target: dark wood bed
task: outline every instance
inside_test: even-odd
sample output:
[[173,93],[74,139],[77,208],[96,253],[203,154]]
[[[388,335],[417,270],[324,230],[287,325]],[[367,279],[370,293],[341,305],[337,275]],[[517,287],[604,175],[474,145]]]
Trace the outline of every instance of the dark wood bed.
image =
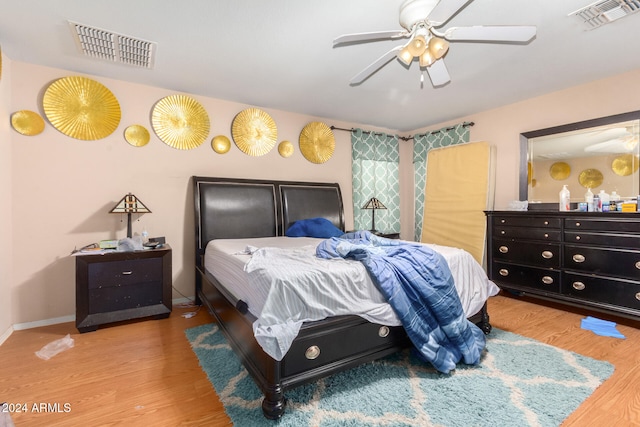
[[[339,184],[219,178],[193,176],[192,181],[194,196],[196,256],[196,296],[199,304],[203,304],[212,315],[245,367],[264,394],[262,408],[266,418],[277,419],[283,415],[285,408],[285,391],[300,385],[393,353],[412,344],[402,327],[390,327],[371,323],[358,316],[341,316],[304,324],[290,349],[280,362],[265,353],[254,337],[252,325],[256,319],[247,309],[243,302],[235,299],[204,266],[204,254],[207,243],[212,239],[246,238],[283,236],[288,227],[298,220],[317,217],[326,218],[341,230],[345,230],[342,195]],[[469,318],[487,334],[491,328],[485,304],[481,312]]]

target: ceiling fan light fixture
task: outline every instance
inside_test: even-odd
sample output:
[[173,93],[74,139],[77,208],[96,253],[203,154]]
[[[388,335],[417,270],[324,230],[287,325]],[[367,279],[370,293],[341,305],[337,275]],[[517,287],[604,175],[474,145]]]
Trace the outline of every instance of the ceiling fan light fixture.
[[443,57],[447,53],[449,46],[449,42],[443,38],[437,37],[432,37],[429,42],[428,47],[429,52],[431,53],[433,57],[437,60]]
[[421,67],[428,67],[432,65],[436,60],[431,53],[429,49],[426,49],[419,58],[419,62]]
[[397,57],[401,62],[407,65],[410,65],[413,60],[414,56],[410,51],[408,45],[404,47],[398,52]]
[[409,52],[415,57],[420,56],[427,48],[427,41],[423,35],[416,35],[407,46]]

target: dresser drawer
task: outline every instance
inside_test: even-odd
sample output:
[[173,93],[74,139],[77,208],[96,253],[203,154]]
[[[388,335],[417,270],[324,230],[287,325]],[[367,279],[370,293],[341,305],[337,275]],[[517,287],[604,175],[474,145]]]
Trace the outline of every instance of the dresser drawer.
[[601,275],[610,276],[640,280],[640,252],[620,249],[610,249],[569,245],[565,245],[563,261],[563,267],[568,269],[575,270]]
[[504,238],[548,241],[555,242],[559,242],[561,239],[561,233],[560,229],[531,228],[525,227],[513,227],[495,226],[493,233],[494,237]]
[[640,221],[636,220],[615,219],[616,213],[606,214],[605,212],[604,216],[612,215],[608,218],[597,219],[591,218],[586,219],[576,218],[568,218],[564,219],[564,226],[566,230],[580,230],[607,231],[618,233],[625,232],[640,233]]
[[640,248],[640,234],[628,234],[606,233],[599,233],[584,231],[565,231],[564,236],[564,242],[587,245],[594,245],[635,249]]
[[525,227],[542,228],[561,228],[561,218],[528,217],[520,216],[493,216],[493,224],[495,227],[506,226]]
[[516,242],[504,239],[494,239],[493,249],[492,253],[494,260],[526,264],[537,267],[541,267],[556,268],[560,266],[560,244],[555,244],[528,242]]
[[559,270],[551,270],[494,262],[492,266],[491,276],[493,281],[500,286],[501,284],[510,285],[523,286],[556,293],[560,293],[560,280],[561,276]]
[[563,280],[562,293],[571,296],[596,302],[610,304],[640,310],[640,283],[624,280],[569,273],[565,273]]
[[117,261],[92,263],[88,265],[88,288],[93,289],[107,287],[129,286],[147,282],[162,282],[162,258],[147,258],[145,259],[123,260]]

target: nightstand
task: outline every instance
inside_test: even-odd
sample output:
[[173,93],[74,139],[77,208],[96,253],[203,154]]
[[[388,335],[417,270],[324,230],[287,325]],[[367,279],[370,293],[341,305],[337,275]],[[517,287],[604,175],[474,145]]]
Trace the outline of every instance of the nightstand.
[[76,327],[82,333],[96,330],[100,325],[146,317],[165,318],[170,315],[172,308],[172,251],[167,244],[161,248],[130,252],[116,252],[101,254],[76,255]]

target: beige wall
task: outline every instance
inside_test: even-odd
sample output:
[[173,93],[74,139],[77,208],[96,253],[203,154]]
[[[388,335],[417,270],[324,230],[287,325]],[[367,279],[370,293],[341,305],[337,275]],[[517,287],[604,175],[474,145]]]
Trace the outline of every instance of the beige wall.
[[[505,209],[511,200],[518,200],[519,170],[519,135],[524,132],[626,112],[640,110],[640,69],[631,72],[579,86],[574,87],[499,108],[477,113],[416,131],[418,133],[439,128],[464,121],[470,121],[475,123],[470,132],[470,141],[488,141],[496,147],[497,155],[495,209]],[[412,189],[403,188],[405,198]],[[411,215],[411,211],[407,209],[403,215]],[[486,96],[490,97],[491,93],[487,92]],[[407,222],[408,217],[402,217]]]
[[0,121],[0,200],[2,201],[0,211],[0,236],[2,236],[2,244],[0,244],[0,344],[8,336],[12,323],[12,305],[10,296],[12,289],[12,218],[11,199],[12,171],[10,135],[11,134],[9,117],[10,113],[10,96],[11,92],[9,82],[11,78],[9,60],[0,53],[2,66],[0,81]]
[[[133,192],[152,211],[133,223],[133,233],[140,233],[145,227],[150,236],[165,236],[173,251],[174,298],[194,295],[194,236],[192,191],[189,178],[193,175],[336,182],[340,183],[344,196],[347,227],[353,227],[350,136],[348,132],[335,131],[336,145],[334,156],[324,164],[313,164],[306,160],[297,149],[298,134],[309,121],[319,120],[345,129],[358,125],[263,108],[272,116],[278,127],[278,141],[291,140],[297,151],[289,158],[282,158],[275,149],[261,157],[250,157],[233,146],[229,153],[220,156],[211,149],[210,139],[219,133],[229,137],[233,116],[249,106],[193,95],[207,110],[211,121],[210,137],[201,146],[191,150],[177,150],[161,142],[154,134],[150,122],[150,111],[157,100],[175,93],[164,89],[93,77],[112,91],[121,104],[122,118],[118,129],[109,137],[95,141],[84,141],[67,137],[48,124],[41,135],[29,137],[9,130],[13,168],[11,194],[13,214],[13,278],[5,291],[11,295],[11,323],[26,323],[75,315],[75,259],[69,255],[72,250],[103,239],[123,238],[126,234],[126,217],[107,213],[126,193]],[[58,78],[75,74],[68,71],[37,66],[13,61],[11,111],[26,109],[37,111],[43,116],[41,97],[48,84]],[[124,128],[133,124],[144,124],[152,134],[150,144],[139,148],[130,146],[123,137]]]

